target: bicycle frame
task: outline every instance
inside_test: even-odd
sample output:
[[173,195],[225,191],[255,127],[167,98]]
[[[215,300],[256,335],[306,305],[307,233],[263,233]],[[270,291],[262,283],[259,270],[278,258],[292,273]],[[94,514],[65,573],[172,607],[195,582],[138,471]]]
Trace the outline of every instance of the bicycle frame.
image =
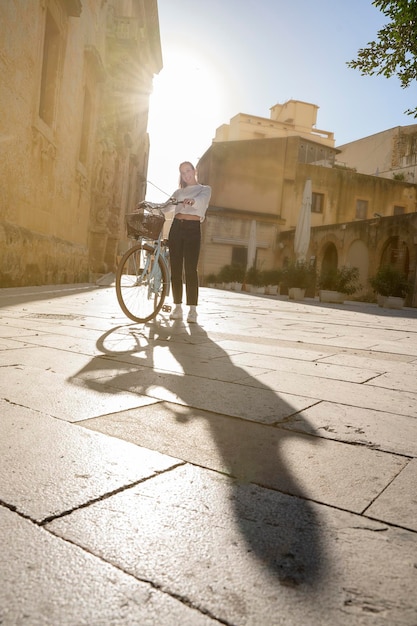
[[[160,257],[164,263],[167,269],[168,281],[166,295],[169,296],[170,292],[170,282],[171,280],[169,258],[169,252],[167,244],[163,244],[162,235],[160,235],[156,241],[151,242],[148,238],[142,237],[133,245],[142,244],[146,258],[145,266],[141,275],[147,277],[150,291],[156,293],[160,290],[162,276],[158,261]],[[154,262],[151,269],[149,269],[153,255],[154,259]],[[146,250],[146,246],[152,246],[152,250]]]

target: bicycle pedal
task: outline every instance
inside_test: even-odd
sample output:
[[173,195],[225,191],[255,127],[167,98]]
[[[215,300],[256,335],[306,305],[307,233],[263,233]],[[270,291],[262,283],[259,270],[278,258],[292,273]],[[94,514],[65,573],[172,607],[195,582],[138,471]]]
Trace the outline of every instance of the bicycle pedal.
[[168,313],[170,313],[172,309],[173,308],[169,305],[163,305],[162,307],[162,311]]

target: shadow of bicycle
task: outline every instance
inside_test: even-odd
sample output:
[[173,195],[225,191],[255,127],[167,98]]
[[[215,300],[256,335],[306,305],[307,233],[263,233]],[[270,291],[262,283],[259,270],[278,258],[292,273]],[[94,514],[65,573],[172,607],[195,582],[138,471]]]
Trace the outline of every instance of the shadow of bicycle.
[[[129,435],[125,434],[119,420],[95,418],[93,428],[176,457],[193,464],[226,474],[231,478],[229,500],[237,526],[247,545],[247,549],[286,586],[316,585],[324,572],[326,559],[316,507],[310,502],[301,482],[294,474],[294,438],[308,439],[309,450],[320,444],[318,438],[283,428],[286,419],[298,410],[271,388],[257,380],[255,375],[259,368],[235,365],[231,355],[212,339],[200,325],[186,326],[180,322],[168,324],[154,322],[142,327],[131,325],[112,329],[100,337],[97,346],[104,356],[95,358],[71,379],[75,383],[80,380],[96,390],[128,391],[150,397],[159,401],[130,412],[137,426],[130,421]],[[109,369],[103,369],[103,361],[108,362]],[[292,449],[292,463],[288,461]]]

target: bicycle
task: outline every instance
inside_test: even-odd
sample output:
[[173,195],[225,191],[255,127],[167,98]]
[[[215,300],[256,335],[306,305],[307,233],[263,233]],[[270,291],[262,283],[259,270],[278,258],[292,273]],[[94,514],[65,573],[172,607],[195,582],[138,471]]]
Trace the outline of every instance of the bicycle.
[[125,315],[135,322],[144,323],[149,321],[157,316],[161,309],[165,312],[171,312],[171,306],[164,304],[165,298],[169,295],[170,285],[170,274],[168,241],[162,239],[162,228],[165,221],[162,209],[171,204],[176,204],[175,199],[170,198],[164,203],[160,204],[150,203],[146,201],[140,203],[138,211],[126,215],[126,221],[128,237],[137,240],[136,244],[129,248],[123,256],[117,268],[116,275],[116,291],[118,302]]

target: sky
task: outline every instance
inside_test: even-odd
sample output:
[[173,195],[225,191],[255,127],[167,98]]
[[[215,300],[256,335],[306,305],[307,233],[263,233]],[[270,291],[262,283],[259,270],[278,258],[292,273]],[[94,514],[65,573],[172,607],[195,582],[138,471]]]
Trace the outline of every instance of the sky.
[[334,133],[336,146],[398,126],[409,125],[416,121],[404,111],[417,105],[417,92],[415,86],[403,90],[397,77],[361,76],[358,70],[348,68],[346,63],[356,57],[357,51],[376,38],[378,31],[386,24],[387,18],[367,0],[209,0],[158,0],[158,6],[163,68],[154,78],[149,111],[150,150],[146,199],[156,202],[164,201],[178,186],[178,165],[186,160],[195,164],[211,145],[217,128],[239,113],[269,118],[271,107],[292,99],[313,103],[319,107],[316,128]]

